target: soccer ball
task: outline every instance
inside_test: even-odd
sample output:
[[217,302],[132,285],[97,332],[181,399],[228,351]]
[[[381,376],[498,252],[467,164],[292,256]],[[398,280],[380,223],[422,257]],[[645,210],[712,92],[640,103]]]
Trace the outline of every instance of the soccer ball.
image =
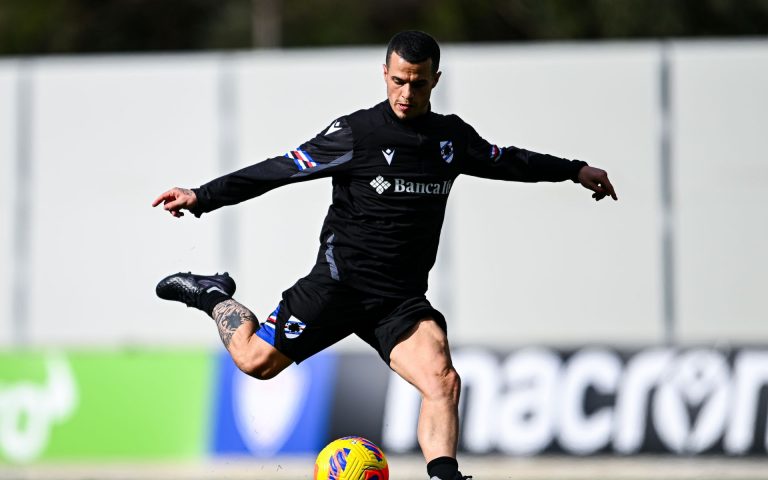
[[382,450],[372,442],[362,437],[356,436],[349,436],[332,441],[319,453],[315,465],[314,480],[388,480],[389,476],[387,460]]

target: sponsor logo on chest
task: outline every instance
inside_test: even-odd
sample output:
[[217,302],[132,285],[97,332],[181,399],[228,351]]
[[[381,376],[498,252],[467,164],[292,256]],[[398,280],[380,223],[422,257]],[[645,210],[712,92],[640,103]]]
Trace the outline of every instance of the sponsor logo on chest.
[[399,193],[423,195],[449,195],[454,180],[444,180],[436,182],[423,182],[411,181],[401,178],[396,178],[388,180],[381,176],[378,176],[369,183],[378,194],[382,194],[391,187],[394,187],[392,193]]

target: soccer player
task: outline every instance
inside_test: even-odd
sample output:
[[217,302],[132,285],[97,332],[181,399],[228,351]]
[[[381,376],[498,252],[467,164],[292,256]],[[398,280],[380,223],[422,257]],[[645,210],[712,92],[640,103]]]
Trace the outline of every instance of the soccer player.
[[439,45],[430,35],[417,31],[396,33],[388,45],[383,73],[388,98],[378,105],[335,119],[314,138],[282,156],[271,158],[216,179],[196,189],[176,188],[167,191],[152,202],[179,218],[185,209],[196,216],[250,199],[287,184],[331,176],[334,194],[322,230],[317,260],[310,273],[284,292],[277,307],[261,325],[253,313],[233,298],[235,281],[227,275],[172,274],[159,282],[156,291],[161,298],[178,301],[206,312],[215,321],[222,341],[240,370],[258,379],[270,379],[294,362],[298,363],[353,333],[373,347],[392,370],[419,390],[422,398],[417,434],[431,480],[462,480],[456,459],[460,378],[452,365],[444,317],[426,298],[428,274],[435,261],[448,195],[457,176],[464,174],[493,179],[528,182],[572,180],[593,191],[592,198],[617,197],[605,171],[578,160],[569,160],[512,147],[498,147],[481,138],[475,130],[456,115],[443,115],[432,112],[429,99],[441,76]]

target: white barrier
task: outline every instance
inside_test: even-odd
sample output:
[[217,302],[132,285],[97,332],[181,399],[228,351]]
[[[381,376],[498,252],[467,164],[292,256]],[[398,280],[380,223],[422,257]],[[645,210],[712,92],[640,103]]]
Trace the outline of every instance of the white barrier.
[[768,238],[768,168],[766,127],[768,122],[768,48],[765,43],[734,42],[726,43],[677,44],[673,50],[675,105],[675,168],[674,178],[678,209],[677,265],[679,272],[679,324],[681,337],[693,342],[705,342],[715,340],[750,342],[765,341],[768,336],[768,304],[765,299],[768,286],[768,256],[764,250]]
[[[152,199],[167,187],[197,185],[228,171],[292,149],[342,114],[383,100],[382,48],[209,55],[94,57],[31,60],[31,189],[27,296],[16,300],[28,318],[11,320],[15,257],[12,232],[19,223],[14,186],[16,158],[16,62],[0,62],[0,265],[0,345],[12,345],[18,337],[33,345],[218,344],[214,328],[203,318],[154,298],[154,283],[167,273],[182,270],[210,272],[227,269],[239,280],[239,298],[263,318],[275,306],[283,290],[309,271],[316,254],[318,232],[330,198],[330,182],[320,181],[287,187],[236,208],[178,221],[148,207]],[[430,299],[448,315],[452,342],[493,345],[610,343],[645,344],[663,341],[659,148],[659,44],[641,43],[513,46],[445,46],[442,78],[433,98],[435,111],[459,114],[490,141],[588,161],[609,171],[621,201],[593,203],[587,192],[572,184],[528,185],[460,178],[450,201],[438,263],[431,276]],[[767,108],[768,42],[672,44],[672,129],[678,342],[768,341],[767,309],[762,294],[768,282],[768,257],[762,252],[768,229],[764,128]],[[345,342],[345,348],[365,348],[361,342]]]

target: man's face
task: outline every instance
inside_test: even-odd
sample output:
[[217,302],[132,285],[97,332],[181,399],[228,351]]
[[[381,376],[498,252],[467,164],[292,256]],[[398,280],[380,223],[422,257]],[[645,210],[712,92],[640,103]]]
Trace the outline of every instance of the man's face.
[[410,63],[399,56],[396,52],[392,52],[388,63],[382,67],[387,88],[387,94],[390,106],[398,118],[402,120],[410,119],[426,113],[428,109],[432,89],[436,86],[440,76],[440,72],[432,73],[432,59],[416,64]]

